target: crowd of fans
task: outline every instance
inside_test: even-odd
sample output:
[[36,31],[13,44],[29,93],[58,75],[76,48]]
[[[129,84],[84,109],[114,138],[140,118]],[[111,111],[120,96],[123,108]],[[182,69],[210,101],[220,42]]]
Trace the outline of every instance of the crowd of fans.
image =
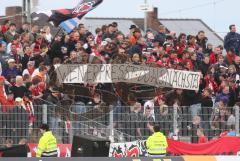
[[[179,107],[178,110],[183,110],[180,106],[185,106],[191,114],[191,122],[182,128],[191,130],[196,129],[194,135],[202,137],[205,129],[219,130],[221,133],[227,129],[231,129],[235,125],[234,118],[234,112],[228,107],[233,107],[239,99],[240,69],[240,36],[236,31],[236,25],[229,26],[230,32],[225,36],[224,43],[214,47],[208,40],[207,36],[204,31],[200,31],[194,35],[186,35],[184,32],[178,35],[173,31],[169,31],[163,26],[159,26],[159,31],[154,31],[150,29],[145,34],[135,25],[130,26],[128,35],[125,35],[117,29],[119,24],[115,22],[104,25],[96,29],[95,33],[89,32],[86,27],[82,24],[69,34],[59,34],[54,37],[49,26],[45,26],[41,28],[34,23],[31,27],[28,23],[24,23],[19,29],[13,22],[6,20],[0,27],[0,101],[2,113],[21,113],[27,116],[20,120],[15,117],[10,116],[10,120],[14,122],[11,126],[8,123],[3,124],[1,128],[11,127],[3,134],[7,139],[10,132],[14,136],[19,136],[19,126],[28,129],[23,133],[29,134],[36,121],[36,110],[33,104],[40,104],[45,100],[56,108],[60,105],[62,100],[68,99],[72,99],[77,108],[72,109],[76,113],[84,113],[88,110],[87,105],[97,109],[101,103],[106,102],[105,105],[109,105],[106,100],[102,101],[102,92],[95,92],[99,89],[108,90],[108,84],[82,85],[91,88],[90,97],[88,98],[72,96],[58,90],[63,86],[58,84],[53,73],[55,65],[62,64],[84,64],[91,63],[98,64],[113,63],[117,64],[130,63],[137,65],[145,65],[160,68],[171,68],[190,71],[201,72],[201,79],[199,91],[194,91],[178,89],[171,89],[167,92],[158,92],[152,99],[146,100],[140,100],[132,93],[126,93],[120,87],[115,92],[118,97],[128,96],[126,101],[119,99],[115,102],[114,117],[115,122],[114,127],[121,130],[124,124],[122,121],[130,118],[135,124],[133,128],[129,129],[130,124],[124,125],[127,130],[123,131],[127,134],[143,138],[151,133],[154,122],[165,122],[170,124],[172,118],[170,116],[173,111],[171,107]],[[61,118],[61,114],[57,112],[50,119],[50,126],[53,130],[57,129],[58,123]],[[26,125],[18,126],[19,121],[24,121]],[[124,113],[124,117],[119,117],[119,113]],[[131,106],[123,110],[123,106]],[[209,126],[205,126],[205,122],[209,122]],[[80,125],[74,125],[76,128]],[[118,84],[113,84],[118,87]],[[147,131],[148,134],[143,134]]]

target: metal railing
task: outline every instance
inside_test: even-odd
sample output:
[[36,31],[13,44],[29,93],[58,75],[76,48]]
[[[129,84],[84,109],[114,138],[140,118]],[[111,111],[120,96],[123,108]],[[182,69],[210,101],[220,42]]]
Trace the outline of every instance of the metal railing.
[[155,107],[153,108],[117,106],[86,105],[82,103],[74,103],[68,99],[57,106],[47,102],[42,101],[43,105],[33,105],[34,110],[34,114],[30,114],[26,109],[19,107],[15,107],[9,110],[3,112],[1,107],[0,114],[0,145],[5,145],[9,143],[18,144],[22,139],[26,139],[28,142],[37,143],[41,135],[38,127],[43,123],[47,123],[57,138],[58,143],[71,143],[73,135],[90,135],[102,138],[107,138],[114,142],[129,141],[140,139],[146,139],[152,134],[154,125],[159,124],[164,134],[169,137],[173,138],[177,138],[182,141],[197,143],[198,141],[198,129],[201,129],[209,140],[214,139],[224,133],[239,136],[239,106],[229,107],[223,107],[216,105],[213,107],[200,107],[202,106],[180,107],[176,106],[172,107]]

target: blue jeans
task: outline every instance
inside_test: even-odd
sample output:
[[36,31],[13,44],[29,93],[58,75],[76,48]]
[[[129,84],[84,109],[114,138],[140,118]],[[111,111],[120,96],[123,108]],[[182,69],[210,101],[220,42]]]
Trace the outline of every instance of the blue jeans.
[[77,102],[76,104],[71,107],[71,112],[73,113],[74,117],[74,119],[72,124],[73,128],[73,133],[74,135],[78,135],[81,134],[83,129],[82,130],[83,126],[81,126],[82,121],[84,121],[84,120],[81,115],[81,114],[86,113],[86,108],[84,103],[82,102]]

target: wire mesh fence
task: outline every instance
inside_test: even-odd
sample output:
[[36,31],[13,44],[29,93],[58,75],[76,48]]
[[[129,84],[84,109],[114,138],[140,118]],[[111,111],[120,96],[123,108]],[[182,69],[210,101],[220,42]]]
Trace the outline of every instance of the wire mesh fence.
[[161,107],[151,107],[153,108],[138,106],[113,106],[87,105],[89,106],[79,103],[73,105],[71,101],[66,101],[58,106],[50,104],[33,105],[33,113],[29,112],[27,109],[20,106],[12,108],[6,111],[1,110],[0,115],[0,145],[4,146],[9,143],[17,144],[24,139],[31,143],[37,143],[41,135],[38,127],[43,123],[47,123],[57,138],[58,143],[71,144],[73,135],[90,135],[102,138],[110,139],[115,142],[130,141],[141,139],[147,139],[153,132],[153,127],[155,124],[159,124],[164,134],[170,138],[179,139],[179,140],[194,143],[198,143],[198,130],[201,129],[201,130],[209,140],[214,139],[225,133],[237,136],[239,133],[239,106],[229,107],[224,107],[220,105],[216,105],[213,107],[203,107],[196,105],[188,107],[177,107],[179,106],[169,107],[165,106]]

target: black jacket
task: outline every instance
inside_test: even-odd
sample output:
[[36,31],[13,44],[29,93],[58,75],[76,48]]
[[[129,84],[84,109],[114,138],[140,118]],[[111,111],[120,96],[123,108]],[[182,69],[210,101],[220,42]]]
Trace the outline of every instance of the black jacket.
[[162,47],[166,39],[166,34],[162,33],[159,32],[155,37],[155,41],[159,42],[159,43]]
[[228,52],[230,49],[234,49],[234,52],[238,53],[240,49],[240,34],[232,32],[230,32],[225,36],[224,41],[224,47]]
[[206,75],[208,70],[210,66],[210,64],[205,64],[203,61],[200,65],[199,70],[201,70],[204,77]]
[[142,54],[143,46],[139,44],[137,44],[133,46],[130,51],[130,55],[132,55],[136,53],[140,54],[141,56]]
[[204,52],[206,51],[206,44],[208,40],[206,37],[202,40],[199,39],[197,35],[196,37],[197,43],[198,46],[202,47]]

